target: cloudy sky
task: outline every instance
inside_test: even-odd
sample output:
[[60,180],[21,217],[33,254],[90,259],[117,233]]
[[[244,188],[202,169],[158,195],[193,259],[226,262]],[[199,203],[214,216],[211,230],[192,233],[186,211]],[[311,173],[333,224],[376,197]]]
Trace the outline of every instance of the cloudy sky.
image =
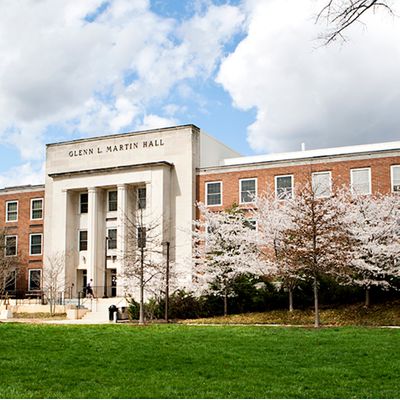
[[323,21],[317,25],[314,19],[324,0],[78,0],[1,0],[0,9],[0,187],[43,182],[44,144],[83,137],[193,123],[245,155],[295,150],[305,141],[307,149],[345,145],[400,140],[400,19],[384,12],[372,13],[346,32],[348,41],[324,46],[319,38],[327,29]]

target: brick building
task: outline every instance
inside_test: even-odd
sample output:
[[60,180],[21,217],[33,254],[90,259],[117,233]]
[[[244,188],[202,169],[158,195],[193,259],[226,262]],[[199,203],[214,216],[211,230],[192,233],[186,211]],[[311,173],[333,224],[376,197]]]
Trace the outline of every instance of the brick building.
[[[48,145],[46,159],[46,186],[24,186],[0,189],[0,227],[6,227],[6,252],[19,255],[23,272],[12,289],[21,296],[32,295],[40,292],[39,281],[43,262],[50,254],[62,252],[69,255],[64,265],[66,286],[81,290],[89,279],[93,279],[99,298],[103,292],[111,296],[123,296],[124,292],[119,276],[124,267],[123,253],[126,246],[127,216],[145,212],[145,218],[160,220],[160,247],[168,243],[171,259],[180,277],[180,285],[190,287],[192,273],[190,262],[192,247],[190,230],[196,215],[195,203],[199,200],[215,211],[229,207],[235,203],[243,207],[252,207],[252,197],[267,190],[273,191],[278,195],[296,195],[296,191],[307,181],[312,181],[321,197],[330,195],[334,188],[344,185],[361,194],[400,192],[400,141],[396,142],[244,157],[191,125],[124,134],[104,136]],[[165,248],[159,251],[165,258]]]
[[7,285],[7,291],[11,296],[15,296],[19,298],[40,296],[41,282],[41,274],[43,263],[43,232],[44,210],[44,196],[45,194],[44,185],[11,187],[0,190],[0,228],[5,233],[5,256],[17,257],[21,268],[19,268],[18,273]]

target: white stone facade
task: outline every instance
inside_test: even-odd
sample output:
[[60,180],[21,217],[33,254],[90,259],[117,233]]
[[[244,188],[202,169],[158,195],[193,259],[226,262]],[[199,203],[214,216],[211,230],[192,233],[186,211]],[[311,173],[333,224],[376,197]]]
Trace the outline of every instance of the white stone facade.
[[[180,286],[191,287],[191,255],[192,249],[191,236],[192,222],[195,217],[196,187],[196,168],[220,164],[223,159],[239,155],[192,125],[181,126],[135,133],[106,136],[47,145],[45,195],[44,269],[51,255],[62,253],[66,255],[65,274],[66,284],[80,291],[89,279],[93,279],[93,284],[97,291],[96,295],[101,296],[104,285],[113,291],[110,295],[123,296],[122,289],[117,280],[123,269],[123,255],[126,247],[127,225],[126,219],[139,213],[138,194],[145,195],[144,223],[157,220],[157,227],[161,241],[170,243],[170,259],[176,270]],[[116,245],[110,246],[106,238],[116,229]],[[116,209],[108,204],[116,197],[117,201]],[[117,247],[108,250],[106,256],[106,247]]]

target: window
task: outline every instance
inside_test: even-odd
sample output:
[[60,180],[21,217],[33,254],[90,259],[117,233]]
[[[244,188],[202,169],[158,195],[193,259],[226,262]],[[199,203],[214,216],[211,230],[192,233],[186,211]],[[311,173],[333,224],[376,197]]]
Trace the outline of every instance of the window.
[[312,174],[312,189],[316,198],[330,197],[331,195],[331,173],[332,172],[329,171],[325,172],[316,172]]
[[83,214],[88,213],[88,193],[81,193],[80,196],[80,213]]
[[391,178],[392,192],[400,193],[400,165],[396,165],[391,167]]
[[8,235],[6,236],[5,237],[5,256],[16,256],[17,254],[17,236],[15,235]]
[[207,182],[206,185],[206,205],[209,206],[217,206],[222,205],[222,182]]
[[7,201],[6,204],[6,222],[18,221],[18,201]]
[[88,234],[87,230],[83,230],[79,231],[79,251],[86,251],[87,249],[88,238]]
[[358,169],[351,169],[351,189],[353,194],[361,195],[370,194],[371,192],[371,172],[370,168],[362,168]]
[[108,194],[108,212],[117,211],[117,204],[118,206],[117,197],[117,191],[109,191]]
[[254,219],[247,219],[246,221],[246,225],[249,229],[253,230],[257,230],[257,221]]
[[30,270],[29,271],[29,277],[28,290],[31,291],[36,291],[41,289],[41,270],[39,269],[32,269]]
[[107,241],[109,250],[112,250],[117,248],[117,229],[113,228],[114,229],[108,229],[108,233],[107,235],[108,239]]
[[276,176],[275,179],[275,189],[276,197],[279,199],[288,199],[293,197],[293,175],[286,175],[284,176]]
[[138,247],[141,248],[145,248],[146,246],[146,227],[138,227],[137,234],[137,239]]
[[142,188],[138,188],[137,191],[138,209],[146,209],[146,188],[144,187]]
[[250,203],[254,202],[257,190],[257,181],[254,177],[253,179],[242,179],[238,182],[240,182],[240,203]]
[[5,292],[12,292],[16,290],[16,270],[12,271],[5,277]]
[[42,235],[41,233],[39,234],[30,234],[30,255],[41,255],[42,253]]
[[43,199],[32,199],[31,202],[31,220],[42,219],[43,217]]

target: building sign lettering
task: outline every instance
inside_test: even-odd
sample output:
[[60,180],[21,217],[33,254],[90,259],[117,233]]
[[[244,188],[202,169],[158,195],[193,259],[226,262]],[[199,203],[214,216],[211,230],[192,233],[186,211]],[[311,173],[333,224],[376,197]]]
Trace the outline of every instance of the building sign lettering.
[[134,150],[139,149],[148,149],[150,148],[164,146],[164,142],[163,139],[155,139],[153,140],[144,140],[140,142],[132,142],[121,144],[112,145],[106,146],[97,146],[83,149],[75,150],[70,150],[68,153],[69,157],[80,157],[97,154],[98,155],[117,152],[121,152]]

